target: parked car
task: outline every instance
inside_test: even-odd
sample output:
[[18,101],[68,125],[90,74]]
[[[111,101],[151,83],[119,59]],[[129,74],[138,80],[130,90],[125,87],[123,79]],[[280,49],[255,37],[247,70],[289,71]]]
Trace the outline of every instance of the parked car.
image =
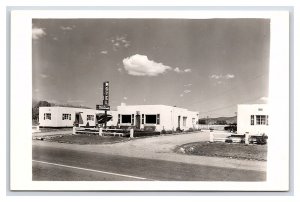
[[224,130],[232,132],[236,132],[237,130],[237,124],[230,124],[226,126],[225,125]]

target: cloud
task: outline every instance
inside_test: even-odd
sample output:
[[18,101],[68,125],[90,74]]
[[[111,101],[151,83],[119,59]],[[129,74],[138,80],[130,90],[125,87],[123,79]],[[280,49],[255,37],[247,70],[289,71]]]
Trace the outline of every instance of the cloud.
[[175,72],[180,73],[186,73],[191,72],[191,69],[188,68],[188,69],[181,70],[179,67],[176,67],[174,70]]
[[264,96],[259,99],[259,100],[267,102],[269,98]]
[[103,54],[107,54],[109,52],[105,50],[104,50],[99,53]]
[[73,29],[73,27],[69,26],[60,26],[60,29],[65,31],[69,31]]
[[43,28],[39,28],[35,27],[32,29],[32,38],[34,39],[38,39],[46,35],[46,33]]
[[175,72],[180,73],[181,71],[177,66],[174,70]]
[[180,94],[180,97],[183,97],[183,94]]
[[121,48],[126,48],[130,46],[130,42],[131,41],[127,40],[126,36],[117,36],[115,37],[110,40],[113,46],[113,50],[116,51]]
[[184,90],[184,93],[190,93],[192,91],[190,90]]
[[43,78],[48,78],[49,76],[45,74],[41,74],[39,75]]
[[192,86],[192,84],[185,84],[184,87],[188,87]]
[[129,99],[127,97],[123,97],[124,101],[125,100]]
[[225,76],[226,79],[231,79],[235,78],[235,75],[231,74],[228,74],[226,75]]
[[123,59],[123,62],[124,68],[128,73],[129,74],[135,76],[157,76],[157,75],[165,73],[167,70],[171,70],[172,68],[168,66],[161,64],[163,63],[158,63],[154,61],[150,60],[149,60],[147,56],[137,54],[130,57]]
[[235,78],[235,75],[231,74],[221,75],[223,74],[218,75],[214,74],[209,77],[212,79],[216,79],[217,80],[222,79],[226,79],[226,80]]

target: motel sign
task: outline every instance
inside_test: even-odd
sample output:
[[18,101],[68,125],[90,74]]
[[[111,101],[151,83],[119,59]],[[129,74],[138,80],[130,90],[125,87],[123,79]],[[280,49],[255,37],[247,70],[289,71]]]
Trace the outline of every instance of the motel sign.
[[105,81],[103,84],[103,105],[105,106],[109,106],[109,81]]

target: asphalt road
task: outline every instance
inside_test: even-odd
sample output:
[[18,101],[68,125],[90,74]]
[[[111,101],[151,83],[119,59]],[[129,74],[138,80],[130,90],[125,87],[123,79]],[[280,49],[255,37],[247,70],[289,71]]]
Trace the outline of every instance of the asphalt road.
[[266,180],[266,173],[261,171],[241,170],[230,168],[224,168],[200,165],[158,160],[128,157],[122,156],[83,151],[77,151],[59,148],[55,148],[36,145],[33,145],[32,178],[37,181],[131,181],[144,180],[148,181],[152,180],[163,181],[262,181]]

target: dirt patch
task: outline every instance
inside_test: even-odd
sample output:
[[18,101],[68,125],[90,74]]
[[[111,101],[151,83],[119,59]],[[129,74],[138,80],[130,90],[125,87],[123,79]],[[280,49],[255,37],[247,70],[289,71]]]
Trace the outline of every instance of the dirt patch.
[[95,145],[98,144],[110,144],[128,141],[129,139],[130,138],[121,137],[103,136],[91,135],[85,134],[81,134],[79,135],[59,135],[40,138],[40,140],[48,141],[53,142],[63,143],[72,144],[78,144],[82,145],[91,144]]
[[183,145],[176,147],[175,152],[184,154],[193,155],[205,156],[218,157],[230,158],[239,159],[255,160],[262,161],[266,161],[267,159],[267,145],[256,145],[252,144],[248,145],[242,144],[233,144],[218,142],[211,143],[207,142],[194,142],[196,143],[191,143]]

